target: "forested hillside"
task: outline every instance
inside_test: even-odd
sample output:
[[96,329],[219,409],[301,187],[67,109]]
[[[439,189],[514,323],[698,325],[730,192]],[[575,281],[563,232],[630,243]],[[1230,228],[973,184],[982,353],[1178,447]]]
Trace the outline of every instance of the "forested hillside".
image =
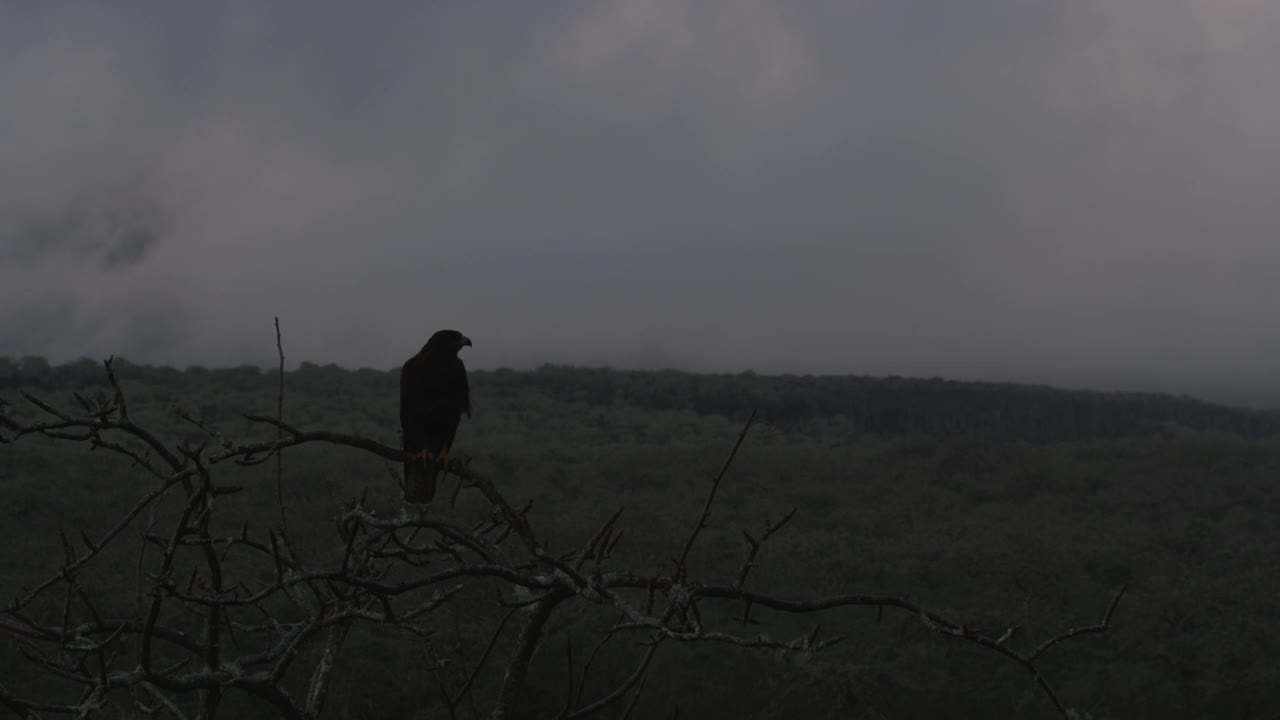
[[[1272,661],[1280,641],[1280,525],[1280,446],[1275,415],[1162,396],[1068,392],[1036,387],[895,379],[732,376],[547,368],[531,372],[473,371],[474,417],[463,422],[456,447],[548,532],[556,549],[580,546],[621,505],[625,530],[615,562],[639,569],[667,568],[749,410],[760,407],[761,423],[750,433],[726,481],[691,568],[700,576],[735,577],[744,557],[743,529],[755,533],[794,506],[797,515],[761,553],[752,586],[797,595],[867,592],[902,593],[997,634],[1011,621],[1020,627],[1012,643],[1025,649],[1063,628],[1095,623],[1119,583],[1130,586],[1110,631],[1056,647],[1044,663],[1064,701],[1091,719],[1272,717],[1280,710],[1280,672]],[[823,631],[848,633],[850,639],[818,654],[783,655],[700,644],[660,652],[634,717],[719,717],[924,718],[1056,717],[1024,672],[991,654],[931,633],[915,617],[850,608],[822,615]],[[155,482],[125,460],[46,438],[27,437],[0,447],[1,520],[20,541],[0,546],[0,603],[57,569],[62,553],[58,531],[98,535]],[[275,413],[278,376],[254,367],[182,370],[137,366],[115,361],[133,420],[161,430],[165,440],[206,440],[208,434],[174,414],[180,408],[234,441],[275,437],[242,416]],[[399,513],[393,465],[341,446],[288,449],[283,455],[285,500],[296,541],[329,548],[334,510],[365,491],[380,513]],[[396,373],[306,364],[285,375],[284,420],[299,428],[350,433],[398,444]],[[422,651],[375,633],[353,637],[329,706],[331,717],[446,717]],[[109,392],[99,361],[58,366],[27,360],[0,360],[0,398],[9,417],[32,417],[41,412],[22,397],[24,390],[68,411]],[[530,675],[530,714],[555,716],[561,706],[565,646],[571,638],[582,662],[578,620],[556,621]],[[218,498],[219,509],[258,529],[278,522],[270,464],[231,469],[243,491]],[[487,585],[472,603],[448,604],[439,636],[471,638],[482,646],[495,617]],[[132,608],[137,557],[125,554],[83,584]],[[591,672],[590,694],[629,672],[635,647],[621,643],[604,651]],[[807,632],[806,619],[756,610],[759,631],[777,636]],[[36,682],[18,644],[0,645],[0,677]],[[602,614],[581,621],[593,632],[609,628],[616,618]],[[272,717],[270,710],[246,701],[242,717]],[[43,612],[58,618],[64,599],[58,595]],[[483,521],[489,509],[473,502],[465,510]],[[480,680],[476,695],[494,691]]]
[[[529,413],[550,403],[565,403],[584,408],[625,408],[693,413],[698,416],[741,417],[756,408],[766,423],[778,430],[815,433],[923,436],[942,438],[988,433],[1002,437],[1040,443],[1162,434],[1187,430],[1229,433],[1253,439],[1280,434],[1280,412],[1233,408],[1186,397],[1138,393],[1106,393],[1012,384],[887,377],[697,374],[674,371],[625,371],[546,366],[531,372],[471,371],[471,383],[480,402],[488,398],[504,403],[518,396]],[[134,365],[118,359],[117,367],[122,376],[141,381],[161,397],[183,398],[187,403],[211,387],[266,398],[277,382],[275,375],[252,366],[223,369],[190,368],[185,371]],[[342,395],[375,408],[394,398],[399,371],[357,370],[306,363],[287,374],[289,388],[297,392]],[[42,358],[0,358],[0,389],[27,386],[43,390],[101,384],[101,363],[87,359],[54,367]]]

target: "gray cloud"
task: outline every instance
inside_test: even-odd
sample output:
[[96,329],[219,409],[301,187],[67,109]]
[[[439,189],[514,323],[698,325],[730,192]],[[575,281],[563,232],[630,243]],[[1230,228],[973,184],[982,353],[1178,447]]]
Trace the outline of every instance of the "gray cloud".
[[[1276,218],[1280,89],[1270,79],[1280,7],[1260,0],[1021,3],[814,2],[609,0],[494,7],[381,3],[377,9],[232,3],[185,9],[159,3],[130,9],[56,6],[0,8],[1,145],[10,156],[0,166],[0,306],[0,337],[16,351],[64,358],[113,352],[152,362],[218,364],[272,361],[271,316],[281,315],[291,359],[386,367],[399,363],[438,326],[459,326],[477,340],[471,364],[528,366],[546,361],[724,370],[922,374],[1196,393],[1243,403],[1280,398],[1280,340],[1269,311],[1280,304],[1280,245]],[[79,202],[89,204],[87,229],[63,229]],[[161,321],[141,308],[169,308]]]
[[10,209],[10,219],[14,223],[0,238],[0,260],[18,267],[29,267],[61,254],[92,257],[103,270],[113,270],[140,264],[162,235],[163,222],[153,211],[134,205],[102,204],[83,200],[74,200],[67,205],[33,213]]

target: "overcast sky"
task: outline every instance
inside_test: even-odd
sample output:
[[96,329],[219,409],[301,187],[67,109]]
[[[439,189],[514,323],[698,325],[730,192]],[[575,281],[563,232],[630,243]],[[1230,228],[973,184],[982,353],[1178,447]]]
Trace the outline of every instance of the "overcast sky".
[[42,354],[56,361],[115,353],[140,362],[213,365],[274,363],[273,315],[281,317],[289,360],[391,368],[415,352],[435,328],[457,327],[476,341],[463,355],[471,367],[530,367],[544,362],[699,370],[924,375],[1192,393],[1217,400],[1280,405],[1280,2],[1268,0],[675,1],[661,0],[511,3],[166,3],[3,3],[0,18],[0,355]]

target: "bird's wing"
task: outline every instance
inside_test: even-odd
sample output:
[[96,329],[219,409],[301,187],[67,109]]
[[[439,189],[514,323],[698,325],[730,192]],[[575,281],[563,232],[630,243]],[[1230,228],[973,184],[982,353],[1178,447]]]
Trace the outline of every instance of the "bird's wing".
[[426,423],[424,400],[430,395],[426,385],[429,381],[429,369],[426,362],[426,353],[422,353],[409,359],[402,367],[400,379],[400,416],[403,435],[406,449],[413,449],[421,446]]
[[465,367],[459,359],[458,366],[458,385],[460,389],[460,409],[470,417],[472,412],[471,405],[471,399],[468,378]]

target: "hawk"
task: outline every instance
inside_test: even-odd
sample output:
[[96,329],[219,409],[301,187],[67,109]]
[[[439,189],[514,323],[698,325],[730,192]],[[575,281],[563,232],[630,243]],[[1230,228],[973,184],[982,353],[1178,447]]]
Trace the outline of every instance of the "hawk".
[[400,377],[400,413],[403,448],[408,456],[404,465],[404,499],[408,502],[427,503],[433,500],[438,474],[447,467],[448,455],[463,413],[470,415],[470,395],[466,369],[457,352],[472,344],[471,340],[455,330],[440,330],[432,335],[420,351],[403,364]]

